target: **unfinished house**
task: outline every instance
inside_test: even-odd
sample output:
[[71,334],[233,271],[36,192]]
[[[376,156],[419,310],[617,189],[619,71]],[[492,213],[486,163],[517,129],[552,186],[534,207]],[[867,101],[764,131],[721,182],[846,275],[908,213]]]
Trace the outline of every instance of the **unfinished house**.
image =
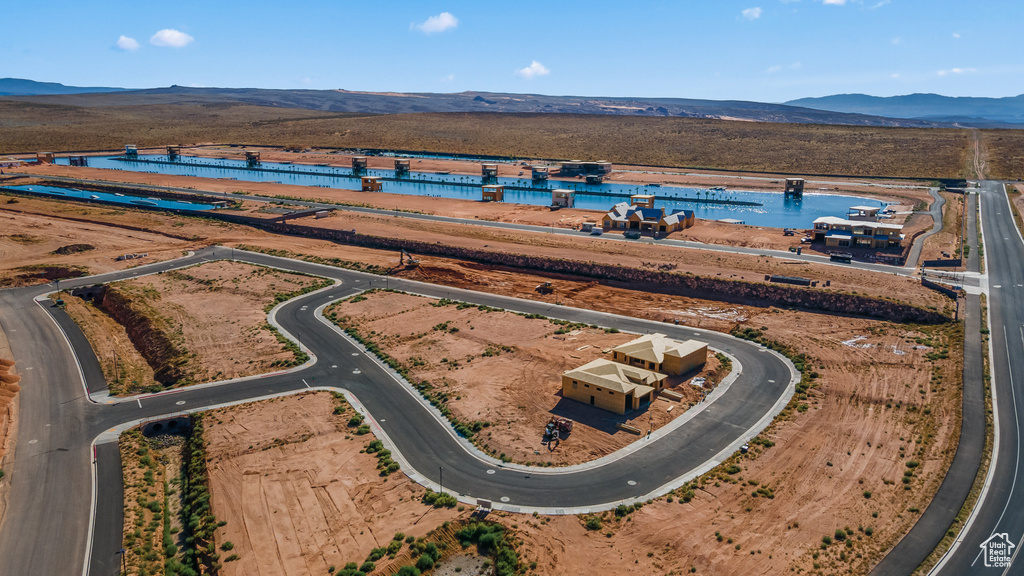
[[361,191],[378,192],[382,190],[382,184],[379,177],[371,176],[361,176]]
[[396,177],[400,177],[406,175],[410,172],[410,160],[406,159],[396,159],[394,162],[394,166]]
[[801,198],[804,190],[805,180],[801,178],[787,178],[785,182],[784,196],[791,197]]
[[566,189],[556,189],[552,191],[552,197],[551,208],[569,208],[574,207],[575,201],[575,191]]
[[484,179],[492,179],[497,178],[498,174],[498,168],[497,164],[481,164],[481,174]]
[[531,166],[532,178],[533,181],[544,181],[548,180],[549,176],[549,166]]
[[612,349],[613,360],[626,365],[671,375],[682,375],[688,372],[702,368],[707,360],[708,348],[706,343],[693,340],[680,341],[669,338],[663,334],[658,333],[643,336]]
[[494,184],[490,185],[482,185],[482,201],[487,202],[499,202],[503,201],[504,193],[504,186]]
[[55,161],[55,156],[53,152],[36,152],[36,162],[43,164],[53,164]]
[[639,408],[653,400],[655,392],[662,387],[666,375],[652,371],[602,359],[598,359],[562,374],[562,389],[563,397],[569,398],[619,414]]
[[826,246],[838,248],[863,247],[875,249],[894,248],[901,247],[904,236],[902,232],[902,225],[842,219],[842,218],[826,216],[816,219],[813,224],[815,241],[824,241]]
[[367,158],[363,156],[353,156],[351,159],[351,167],[353,172],[358,173],[367,170]]

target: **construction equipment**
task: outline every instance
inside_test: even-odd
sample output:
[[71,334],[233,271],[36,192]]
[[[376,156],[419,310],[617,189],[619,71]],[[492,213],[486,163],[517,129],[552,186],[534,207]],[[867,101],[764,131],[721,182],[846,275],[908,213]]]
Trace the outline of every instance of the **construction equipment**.
[[418,266],[419,260],[413,258],[411,254],[404,249],[404,248],[400,250],[400,265],[405,265],[410,268]]
[[551,282],[544,282],[536,287],[535,291],[543,295],[549,294],[553,292],[553,286]]
[[547,437],[560,438],[558,437],[566,436],[571,433],[574,423],[573,421],[567,418],[561,418],[556,416],[552,416],[551,420],[547,423],[544,435]]

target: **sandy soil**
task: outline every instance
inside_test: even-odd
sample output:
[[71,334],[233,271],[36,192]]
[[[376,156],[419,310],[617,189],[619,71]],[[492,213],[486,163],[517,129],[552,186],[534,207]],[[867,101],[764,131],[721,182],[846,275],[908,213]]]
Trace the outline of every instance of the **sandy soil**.
[[[0,470],[4,470],[4,465],[14,458],[17,435],[18,413],[18,397],[20,377],[17,372],[10,347],[4,332],[0,328]],[[7,505],[9,479],[0,478],[0,525],[2,525]]]
[[[776,446],[733,460],[741,467],[738,475],[716,470],[692,486],[692,501],[662,498],[621,520],[606,512],[601,531],[587,531],[580,517],[531,518],[524,515],[495,514],[491,517],[517,529],[525,562],[538,562],[538,574],[577,574],[584,570],[610,574],[682,573],[696,566],[698,574],[775,574],[798,568],[812,574],[866,573],[885,550],[912,525],[941,480],[957,432],[958,360],[929,361],[923,356],[947,343],[956,346],[956,334],[926,334],[883,322],[841,318],[817,318],[805,313],[773,311],[757,313],[746,323],[811,353],[820,383],[803,402],[808,409],[792,411],[765,434]],[[371,548],[383,545],[395,530],[419,535],[455,513],[430,511],[415,501],[417,489],[401,477],[378,478],[371,455],[355,454],[367,439],[343,439],[342,420],[323,417],[332,408],[329,396],[308,395],[218,412],[208,428],[215,513],[228,521],[217,541],[232,540],[243,557],[232,573],[322,573],[323,566],[361,560]],[[821,550],[822,536],[850,527],[849,547],[838,543]],[[907,485],[899,481],[907,470],[913,473]],[[909,460],[921,462],[917,468],[906,467]]]
[[921,254],[921,262],[926,262],[930,260],[946,260],[959,257],[959,253],[961,237],[961,229],[964,223],[963,216],[965,196],[944,191],[940,193],[946,201],[943,207],[943,229],[926,239]]
[[[380,345],[383,351],[409,368],[414,382],[429,381],[435,394],[447,394],[449,407],[460,422],[484,421],[491,425],[473,436],[477,445],[492,455],[532,465],[571,465],[599,458],[638,440],[637,435],[617,429],[616,424],[628,424],[646,432],[662,427],[699,400],[701,391],[687,384],[692,378],[717,376],[718,361],[712,353],[706,367],[699,372],[667,379],[667,388],[684,395],[683,402],[660,397],[645,408],[618,415],[561,396],[561,373],[599,358],[611,359],[609,350],[637,336],[578,326],[560,335],[560,326],[543,319],[531,319],[509,312],[484,312],[474,307],[458,310],[456,306],[435,307],[432,299],[400,293],[376,292],[359,301],[344,301],[325,311]],[[557,443],[543,442],[543,429],[553,415],[570,418],[576,422],[571,435]]]
[[80,298],[64,297],[65,310],[82,330],[100,363],[106,381],[112,394],[142,390],[155,386],[154,370],[132,342],[125,327],[95,305]]
[[[283,349],[274,334],[265,328],[267,306],[273,304],[275,295],[291,293],[319,283],[321,279],[234,262],[218,261],[156,275],[147,276],[117,283],[118,290],[130,295],[159,317],[157,323],[189,353],[184,360],[184,370],[188,384],[230,379],[264,373],[279,367],[287,367],[295,361],[293,353]],[[154,386],[153,368],[139,362],[142,356],[129,340],[123,326],[92,304],[76,301],[69,309],[96,349],[96,342],[111,343],[117,349],[119,366],[115,368],[112,349],[96,350],[109,382],[115,382],[115,369],[120,377],[111,392],[133,392]]]
[[[39,283],[47,281],[35,275],[31,269],[22,269],[40,264],[80,268],[83,273],[100,273],[127,268],[180,256],[188,243],[182,239],[171,238],[157,233],[119,229],[97,223],[74,222],[15,211],[34,203],[20,199],[16,205],[5,204],[0,194],[0,282],[0,287]],[[56,249],[77,244],[86,244],[93,247],[82,252],[64,255],[54,254]],[[126,253],[148,253],[149,257],[133,260],[115,261],[116,256]]]
[[376,468],[377,458],[362,451],[374,437],[350,435],[346,423],[352,412],[332,415],[335,400],[327,393],[309,393],[266,402],[216,410],[205,420],[213,512],[228,524],[217,530],[217,542],[233,541],[240,560],[224,564],[223,575],[325,575],[329,566],[341,567],[348,562],[362,564],[373,548],[386,547],[396,532],[419,537],[460,513],[453,509],[434,509],[419,502],[425,491],[400,473],[381,478]]

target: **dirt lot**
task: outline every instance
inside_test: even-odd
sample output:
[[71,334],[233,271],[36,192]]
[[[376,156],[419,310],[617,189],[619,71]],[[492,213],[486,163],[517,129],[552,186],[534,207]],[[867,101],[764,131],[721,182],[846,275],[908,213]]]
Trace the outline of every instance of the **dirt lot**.
[[[565,326],[508,312],[482,311],[476,307],[438,306],[436,300],[400,293],[376,292],[364,297],[351,299],[328,308],[325,314],[380,346],[383,351],[409,369],[413,383],[430,382],[431,394],[444,396],[456,422],[470,423],[480,421],[489,424],[472,436],[476,444],[490,454],[516,462],[538,465],[572,465],[604,456],[635,441],[639,436],[615,428],[618,423],[628,424],[644,431],[662,427],[699,400],[701,391],[687,384],[694,377],[712,378],[717,385],[719,363],[712,353],[703,371],[667,379],[667,387],[685,396],[682,402],[659,397],[648,407],[621,416],[561,396],[561,373],[599,358],[611,359],[608,350],[637,336],[581,326]],[[554,414],[576,421],[571,436],[557,443],[545,443],[542,438],[544,427]]]
[[[57,220],[49,217],[15,211],[33,203],[21,199],[15,204],[4,204],[9,200],[0,195],[0,262],[0,287],[5,287],[39,283],[58,278],[113,271],[180,256],[189,242],[152,232],[119,229],[98,223]],[[135,260],[114,261],[117,255],[128,253],[148,253],[148,257]],[[56,203],[48,203],[47,208],[56,208]]]
[[964,199],[963,195],[943,191],[939,192],[946,201],[943,207],[943,229],[926,239],[921,254],[921,262],[926,262],[930,260],[945,260],[954,259],[960,257],[961,235],[963,223]]
[[[524,541],[519,550],[525,562],[538,562],[538,574],[577,574],[584,570],[612,574],[683,573],[696,566],[698,574],[775,574],[798,568],[812,574],[863,573],[914,523],[940,481],[957,435],[958,361],[938,358],[946,345],[956,348],[959,334],[934,328],[922,330],[880,322],[778,311],[756,312],[745,325],[766,329],[768,335],[811,353],[819,384],[764,436],[775,443],[727,463],[739,466],[734,474],[725,465],[687,487],[618,519],[614,513],[604,513],[600,530],[587,530],[583,518],[495,514]],[[429,511],[416,501],[419,489],[400,476],[378,477],[371,455],[355,454],[367,440],[343,439],[342,421],[322,417],[332,409],[329,397],[309,395],[218,412],[209,426],[214,511],[228,521],[217,540],[233,540],[242,557],[231,573],[318,573],[328,564],[362,560],[372,547],[383,546],[394,530],[419,535],[455,513]],[[823,535],[836,541],[821,549]],[[844,541],[837,541],[836,531],[842,529]],[[719,328],[732,322],[715,320]]]
[[341,567],[350,561],[361,565],[374,548],[387,547],[397,531],[416,538],[461,514],[448,508],[436,509],[420,502],[425,490],[399,473],[382,477],[377,468],[378,459],[364,450],[373,435],[355,435],[346,424],[353,412],[349,409],[334,413],[337,402],[329,393],[309,393],[260,403],[215,410],[206,419],[206,434],[213,512],[228,524],[217,530],[217,542],[232,542],[240,560],[224,564],[223,575],[324,575],[330,566]]
[[[157,344],[158,339],[143,337],[133,342],[126,331],[127,324],[138,323],[138,318],[120,313],[121,307],[107,304],[108,294],[98,306],[72,297],[67,299],[69,312],[89,338],[101,363],[113,393],[134,392],[153,389],[156,384],[179,385],[229,379],[258,374],[297,363],[294,351],[286,349],[266,324],[266,309],[274,303],[277,295],[295,294],[326,282],[316,278],[233,262],[217,261],[176,271],[114,283],[111,288],[130,302],[131,308],[149,319],[170,343],[166,346]],[[180,373],[179,382],[169,384],[159,377],[170,364]]]

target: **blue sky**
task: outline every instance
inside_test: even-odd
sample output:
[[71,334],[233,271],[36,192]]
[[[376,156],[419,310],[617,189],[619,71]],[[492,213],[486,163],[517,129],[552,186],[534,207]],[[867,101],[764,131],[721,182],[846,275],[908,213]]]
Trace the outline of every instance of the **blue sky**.
[[801,97],[856,92],[885,96],[923,91],[958,96],[1006,96],[1024,93],[1024,36],[1017,27],[1024,19],[1022,0],[787,0],[636,2],[340,1],[133,1],[5,2],[0,40],[0,76],[92,86],[156,87],[171,85],[441,92],[472,90],[551,94],[732,99],[778,102]]

